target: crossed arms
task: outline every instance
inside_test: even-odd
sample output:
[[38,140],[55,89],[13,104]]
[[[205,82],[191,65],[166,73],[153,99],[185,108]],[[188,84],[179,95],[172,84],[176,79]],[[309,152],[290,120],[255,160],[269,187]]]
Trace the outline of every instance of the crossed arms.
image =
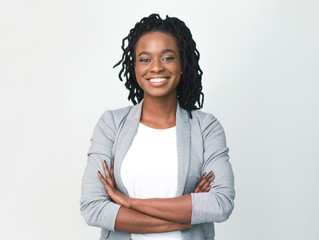
[[[192,204],[191,195],[189,194],[174,198],[164,198],[142,199],[134,199],[127,196],[118,191],[115,187],[114,170],[114,161],[111,161],[110,172],[105,161],[103,161],[103,166],[105,177],[98,171],[98,175],[106,190],[109,196],[113,201],[121,206],[118,213],[115,224],[115,230],[130,233],[155,233],[182,230],[192,227],[191,222]],[[204,192],[208,192],[211,187],[210,183],[214,180],[215,177],[213,172],[209,172],[208,174],[205,173],[194,190],[194,193]]]

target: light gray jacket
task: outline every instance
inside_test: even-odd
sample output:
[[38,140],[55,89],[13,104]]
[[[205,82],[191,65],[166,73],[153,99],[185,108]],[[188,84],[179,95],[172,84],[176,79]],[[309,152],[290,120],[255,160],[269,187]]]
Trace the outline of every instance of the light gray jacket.
[[[198,111],[192,111],[192,119],[190,119],[187,112],[178,105],[176,113],[176,126],[178,161],[178,196],[191,193],[192,203],[192,217],[191,222],[195,226],[182,232],[182,238],[192,240],[207,239],[214,240],[214,222],[221,222],[227,220],[233,210],[235,193],[234,188],[234,178],[228,155],[224,131],[221,125],[213,115]],[[88,155],[88,160],[82,182],[81,207],[81,213],[88,224],[102,228],[101,239],[107,239],[126,240],[130,239],[130,234],[114,231],[115,222],[120,205],[111,201],[103,185],[97,175],[97,171],[103,172],[102,161],[106,160],[109,167],[111,159],[114,159],[114,172],[117,189],[128,196],[127,191],[123,184],[120,173],[121,164],[135,136],[140,120],[143,101],[139,104],[116,110],[106,111],[102,116],[95,127]],[[209,193],[192,193],[203,173],[212,170],[216,176]]]

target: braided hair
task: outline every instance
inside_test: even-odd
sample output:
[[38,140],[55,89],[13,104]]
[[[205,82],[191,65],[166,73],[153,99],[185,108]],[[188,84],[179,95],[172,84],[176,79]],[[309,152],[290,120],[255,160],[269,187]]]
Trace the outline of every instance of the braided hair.
[[182,65],[182,73],[180,81],[177,87],[177,97],[180,107],[188,111],[191,118],[191,110],[200,109],[203,105],[204,95],[202,92],[202,85],[201,81],[202,77],[202,71],[200,68],[199,63],[200,54],[196,48],[196,44],[192,38],[191,32],[184,22],[176,18],[167,16],[164,20],[157,14],[152,14],[148,17],[143,18],[140,22],[136,23],[135,27],[131,29],[127,37],[122,40],[122,46],[123,54],[121,59],[114,67],[121,65],[122,67],[118,75],[121,81],[125,78],[125,85],[129,92],[128,98],[134,105],[138,103],[143,99],[144,95],[143,89],[138,84],[136,79],[134,67],[135,60],[135,48],[137,43],[141,36],[149,32],[159,31],[170,34],[176,38],[178,43]]

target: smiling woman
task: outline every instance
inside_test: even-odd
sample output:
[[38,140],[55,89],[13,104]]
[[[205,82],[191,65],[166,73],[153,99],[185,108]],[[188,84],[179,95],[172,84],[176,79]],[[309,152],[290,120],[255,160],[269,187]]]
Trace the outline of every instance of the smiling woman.
[[167,17],[163,21],[158,14],[152,14],[135,25],[123,42],[122,48],[124,52],[121,61],[115,65],[123,65],[118,77],[126,80],[125,85],[130,92],[128,98],[135,106],[104,112],[94,131],[88,156],[88,161],[82,183],[81,212],[88,224],[102,228],[102,238],[115,239],[132,239],[136,240],[149,239],[214,239],[214,222],[223,222],[231,215],[235,195],[233,173],[229,160],[224,131],[221,125],[213,115],[196,110],[202,107],[203,99],[201,80],[202,72],[198,64],[199,54],[189,29],[183,22],[176,18]]

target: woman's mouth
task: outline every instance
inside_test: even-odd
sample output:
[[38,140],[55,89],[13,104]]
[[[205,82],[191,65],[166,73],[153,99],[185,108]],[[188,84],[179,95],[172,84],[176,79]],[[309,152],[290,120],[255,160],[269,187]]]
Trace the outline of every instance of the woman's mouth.
[[168,79],[167,77],[163,77],[161,78],[153,78],[149,79],[150,82],[159,83],[157,82],[162,82]]

